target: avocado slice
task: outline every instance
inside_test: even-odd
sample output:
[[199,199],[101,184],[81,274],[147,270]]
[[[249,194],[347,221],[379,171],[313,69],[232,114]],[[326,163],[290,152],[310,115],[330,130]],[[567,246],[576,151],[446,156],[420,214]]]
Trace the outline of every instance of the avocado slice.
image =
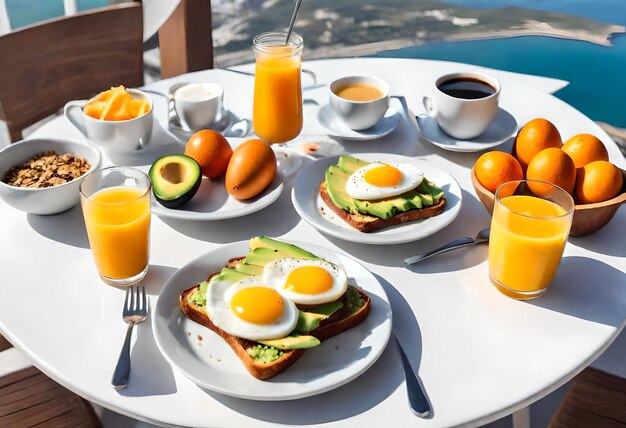
[[149,171],[149,176],[152,182],[152,187],[155,198],[162,205],[168,208],[177,208],[191,200],[198,190],[200,186],[202,178],[201,170],[199,165],[193,158],[183,155],[176,154],[163,156],[154,162]]
[[311,348],[320,345],[321,341],[313,336],[307,335],[303,335],[293,334],[283,338],[267,340],[257,341],[260,343],[268,346],[273,347],[279,350],[296,349],[306,349]]
[[311,312],[319,314],[325,315],[329,317],[343,307],[343,302],[340,300],[336,301],[313,306],[308,309],[308,312]]
[[213,277],[211,281],[216,280],[224,281],[233,283],[245,278],[253,276],[247,273],[243,272],[236,269],[228,268],[223,268],[221,272],[217,275]]
[[243,264],[263,266],[273,261],[286,257],[283,253],[275,249],[264,247],[259,247],[253,249],[248,252],[248,254],[244,260]]
[[263,266],[261,266],[257,264],[252,264],[240,263],[236,268],[237,271],[248,275],[257,276],[262,274],[263,272]]
[[352,197],[348,195],[345,189],[347,181],[350,175],[340,168],[340,166],[332,165],[325,171],[325,178],[328,191],[330,197],[333,202],[342,209],[351,213],[352,214],[357,214],[360,212],[355,205],[355,201]]
[[251,238],[250,245],[250,251],[259,248],[268,248],[282,253],[282,257],[289,257],[303,259],[320,259],[311,253],[294,245],[279,241],[273,239],[265,236]]
[[340,168],[345,172],[350,175],[352,174],[362,167],[367,165],[369,162],[347,155],[343,155],[339,157],[337,165]]
[[414,208],[406,197],[394,197],[389,199],[374,202],[370,201],[355,200],[355,207],[361,212],[367,213],[384,219],[391,217],[398,212],[404,212]]
[[306,333],[314,330],[318,328],[321,321],[328,318],[327,315],[310,312],[299,311],[297,324],[294,330],[300,333]]

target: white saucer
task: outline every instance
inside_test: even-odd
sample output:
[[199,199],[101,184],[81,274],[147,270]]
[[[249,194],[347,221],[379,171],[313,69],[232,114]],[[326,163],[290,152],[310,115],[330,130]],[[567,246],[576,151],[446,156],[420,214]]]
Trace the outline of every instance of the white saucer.
[[332,137],[348,140],[360,140],[362,141],[380,138],[389,134],[396,128],[399,122],[400,114],[395,108],[391,107],[386,111],[384,117],[374,126],[365,130],[358,131],[352,130],[345,125],[335,114],[328,103],[319,109],[317,116],[318,123],[324,128],[328,135]]
[[450,136],[443,132],[434,119],[426,115],[420,115],[416,117],[417,124],[422,133],[427,140],[436,146],[446,150],[457,152],[473,152],[485,150],[495,147],[507,141],[511,138],[515,136],[518,126],[514,117],[504,109],[499,108],[496,117],[487,130],[482,134],[471,140],[460,140]]

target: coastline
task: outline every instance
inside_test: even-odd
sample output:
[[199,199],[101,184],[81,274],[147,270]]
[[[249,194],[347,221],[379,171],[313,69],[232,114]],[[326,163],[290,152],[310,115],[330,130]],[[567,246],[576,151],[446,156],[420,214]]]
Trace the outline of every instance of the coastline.
[[421,38],[413,39],[400,39],[348,46],[326,47],[308,50],[316,58],[335,56],[357,56],[368,55],[387,50],[395,50],[429,43],[507,38],[529,36],[542,36],[581,41],[603,46],[612,46],[611,39],[617,35],[626,34],[626,27],[619,25],[609,25],[606,31],[600,34],[593,33],[583,30],[568,30],[555,28],[544,22],[532,21],[527,21],[525,27],[491,31],[471,31],[460,33],[456,33],[440,38],[425,39]]
[[[441,37],[428,38],[424,37],[395,39],[355,45],[338,45],[307,49],[307,59],[315,59],[344,56],[365,56],[384,51],[401,49],[430,43],[454,41],[464,41],[532,36],[540,36],[582,41],[603,46],[612,46],[612,38],[626,34],[626,27],[619,25],[608,25],[602,33],[592,33],[586,30],[574,29],[564,29],[556,28],[544,22],[528,20],[522,27],[502,30],[484,31],[470,31],[455,33]],[[224,53],[217,57],[221,68],[253,61],[252,53],[247,50]]]
[[606,31],[600,34],[590,32],[583,30],[570,30],[555,28],[544,22],[534,21],[527,21],[522,28],[518,28],[492,31],[456,33],[446,37],[440,41],[461,41],[485,39],[503,38],[527,36],[543,36],[574,40],[583,41],[604,46],[612,46],[611,40],[612,36],[626,33],[626,27],[619,25],[608,25]]

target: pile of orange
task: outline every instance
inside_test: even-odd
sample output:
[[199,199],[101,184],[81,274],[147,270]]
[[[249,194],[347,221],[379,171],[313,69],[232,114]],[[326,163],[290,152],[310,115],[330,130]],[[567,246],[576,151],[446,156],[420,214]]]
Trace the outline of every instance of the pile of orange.
[[[498,186],[508,181],[519,180],[524,178],[549,182],[562,188],[573,196],[577,204],[585,204],[601,202],[614,198],[622,191],[623,177],[621,171],[614,165],[608,161],[608,153],[603,143],[595,136],[588,134],[576,134],[563,144],[558,130],[549,120],[538,118],[530,121],[520,130],[515,140],[513,155],[497,151],[487,152],[478,159],[474,166],[475,176],[482,186],[494,194]],[[534,192],[540,194],[541,188],[533,188]]]

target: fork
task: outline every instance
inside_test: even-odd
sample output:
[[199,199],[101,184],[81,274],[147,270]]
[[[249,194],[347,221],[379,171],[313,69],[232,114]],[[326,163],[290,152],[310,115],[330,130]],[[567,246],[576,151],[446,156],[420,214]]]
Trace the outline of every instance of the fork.
[[122,316],[128,325],[125,339],[112,379],[112,386],[117,390],[125,388],[128,384],[128,380],[130,372],[130,341],[134,325],[143,322],[147,316],[147,301],[145,289],[143,285],[127,287]]

